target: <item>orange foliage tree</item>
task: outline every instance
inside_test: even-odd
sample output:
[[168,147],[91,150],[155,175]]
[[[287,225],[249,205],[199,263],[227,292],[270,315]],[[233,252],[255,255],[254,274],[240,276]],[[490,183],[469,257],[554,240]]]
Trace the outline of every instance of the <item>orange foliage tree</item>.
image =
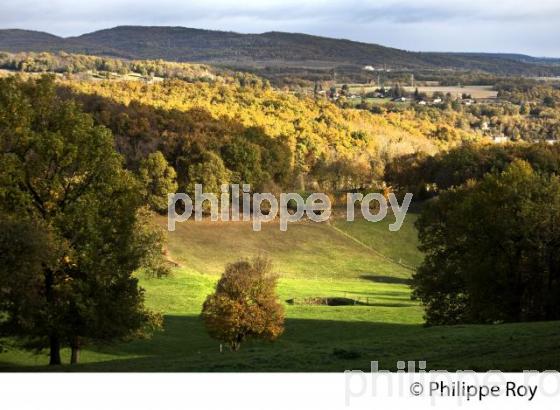
[[254,338],[272,341],[276,339],[284,332],[284,309],[278,301],[276,292],[277,276],[272,273],[271,261],[266,258],[258,257],[251,261],[240,261],[227,265],[224,273],[218,282],[215,293],[209,295],[203,305],[202,316],[207,330],[211,337],[227,343],[233,352],[239,350],[241,343],[249,338]]

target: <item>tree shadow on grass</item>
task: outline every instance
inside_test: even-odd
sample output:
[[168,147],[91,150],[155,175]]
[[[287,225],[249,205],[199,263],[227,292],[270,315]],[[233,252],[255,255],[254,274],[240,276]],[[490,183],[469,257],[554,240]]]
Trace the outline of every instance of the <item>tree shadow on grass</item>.
[[346,321],[307,319],[286,319],[284,334],[274,343],[251,341],[245,342],[239,352],[230,352],[224,344],[220,354],[220,342],[212,339],[206,334],[202,321],[196,316],[165,316],[165,330],[158,333],[149,339],[104,346],[88,346],[83,355],[84,362],[96,354],[112,355],[115,359],[81,364],[73,366],[67,365],[54,368],[47,366],[32,366],[18,367],[8,363],[0,364],[0,371],[79,372],[180,372],[188,371],[201,372],[276,371],[280,372],[341,371],[369,366],[370,360],[366,354],[373,347],[368,345],[370,340],[376,340],[374,350],[380,354],[390,350],[392,343],[388,341],[381,343],[379,339],[380,335],[393,337],[423,328],[419,325],[406,325],[357,321]]
[[[560,335],[556,330],[559,323],[425,327],[420,324],[408,324],[308,319],[286,319],[286,331],[275,343],[249,342],[243,344],[240,352],[234,353],[226,349],[220,354],[219,343],[206,335],[200,319],[196,316],[166,316],[164,330],[150,339],[100,347],[90,346],[83,356],[92,358],[97,353],[112,355],[115,359],[54,368],[46,366],[17,367],[10,363],[0,363],[0,371],[68,371],[91,372],[154,372],[215,371],[238,372],[247,371],[262,372],[266,371],[325,372],[339,372],[350,369],[367,371],[372,360],[379,361],[382,369],[395,370],[396,360],[427,360],[429,369],[478,370],[498,369],[507,371],[556,369],[560,369],[560,358],[556,353]],[[527,345],[534,349],[528,353]],[[513,336],[516,343],[510,343]]]
[[332,291],[342,294],[353,295],[368,296],[373,298],[377,300],[396,301],[411,301],[410,297],[410,293],[407,291],[372,291],[368,292],[360,291],[349,291],[342,289],[336,289]]
[[401,284],[411,285],[412,281],[410,278],[402,278],[390,276],[382,275],[361,275],[360,278],[363,279],[378,283]]
[[[285,301],[288,305],[303,306],[316,306],[329,307],[352,306],[364,306],[387,307],[410,307],[412,303],[401,303],[395,302],[396,298],[386,298],[374,297],[364,296],[361,294],[357,293],[355,294],[361,295],[354,298],[342,297],[338,296],[334,297],[322,297],[300,298],[289,299]],[[388,302],[380,302],[379,299],[385,299],[390,301]]]

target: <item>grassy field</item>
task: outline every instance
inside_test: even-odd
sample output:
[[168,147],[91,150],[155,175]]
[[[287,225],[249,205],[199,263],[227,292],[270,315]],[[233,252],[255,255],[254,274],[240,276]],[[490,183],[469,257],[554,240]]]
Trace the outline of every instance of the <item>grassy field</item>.
[[[481,370],[560,369],[560,356],[556,353],[560,340],[559,322],[479,326],[423,327],[422,307],[412,300],[407,282],[412,271],[404,265],[418,266],[422,257],[416,249],[416,235],[412,225],[415,215],[408,215],[401,232],[390,233],[385,223],[335,221],[332,225],[309,223],[290,224],[286,233],[280,232],[276,223],[265,224],[261,233],[253,232],[248,223],[182,223],[169,237],[170,256],[179,264],[169,279],[152,279],[140,276],[150,307],[165,314],[165,328],[152,338],[107,346],[89,346],[82,354],[82,365],[60,367],[63,371],[342,371],[348,369],[368,369],[372,360],[380,361],[382,368],[395,370],[397,360],[426,360],[430,369],[464,369]],[[315,306],[286,303],[286,331],[275,343],[250,342],[243,345],[239,353],[219,352],[219,343],[206,335],[199,316],[202,302],[212,290],[225,264],[241,257],[248,257],[264,253],[272,258],[280,275],[278,294],[282,301],[312,297],[344,297],[359,302],[348,306]],[[0,355],[0,370],[54,370],[46,366],[47,356],[11,349]],[[65,350],[62,358],[68,363],[69,352]]]
[[378,253],[398,263],[415,268],[422,262],[423,256],[417,247],[419,245],[416,232],[414,225],[417,219],[417,214],[409,213],[405,218],[405,222],[399,231],[395,232],[389,232],[389,224],[394,221],[388,218],[382,221],[375,223],[366,223],[362,221],[349,222],[344,219],[338,219],[334,221],[333,226],[353,238],[358,242]]
[[488,99],[497,97],[498,92],[493,89],[493,86],[477,85],[469,85],[465,86],[428,86],[408,87],[404,87],[407,92],[414,92],[416,87],[420,93],[425,93],[429,96],[431,96],[436,92],[440,92],[445,94],[449,93],[454,97],[464,94],[469,94],[475,99]]
[[[348,98],[346,101],[353,107],[355,107],[363,102],[373,105],[383,105],[388,103],[392,101],[392,98],[363,98],[359,96],[355,98]],[[410,102],[399,102],[399,104],[411,105],[410,104]]]
[[[429,96],[431,96],[436,92],[441,92],[445,94],[450,93],[453,97],[460,96],[463,94],[469,94],[475,99],[482,99],[497,98],[497,91],[493,90],[493,86],[479,85],[451,86],[443,86],[435,85],[425,86],[421,85],[412,87],[409,84],[402,87],[408,92],[413,93],[417,88],[420,93],[425,93]],[[370,85],[358,84],[350,84],[349,89],[350,93],[361,95],[363,93],[374,92],[379,87]],[[366,99],[368,100],[372,100],[372,102],[379,101],[383,102],[384,99]]]

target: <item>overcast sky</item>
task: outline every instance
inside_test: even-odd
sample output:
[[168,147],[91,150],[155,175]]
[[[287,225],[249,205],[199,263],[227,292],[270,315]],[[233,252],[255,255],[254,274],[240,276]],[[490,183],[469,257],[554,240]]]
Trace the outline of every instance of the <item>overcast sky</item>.
[[119,25],[169,25],[253,33],[272,31],[300,32],[339,38],[345,38],[396,47],[409,50],[446,51],[518,52],[539,56],[560,57],[560,0],[376,0],[372,1],[338,0],[332,1],[310,0],[236,0],[92,0],[85,2],[74,0],[0,0],[0,28],[22,28],[44,31],[63,36],[71,36]]

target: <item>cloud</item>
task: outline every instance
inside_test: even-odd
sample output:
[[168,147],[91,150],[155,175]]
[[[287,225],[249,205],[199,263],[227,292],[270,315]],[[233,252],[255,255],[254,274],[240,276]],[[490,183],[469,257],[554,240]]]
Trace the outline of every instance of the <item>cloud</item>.
[[198,0],[100,0],[89,2],[78,2],[70,0],[23,0],[16,2],[3,1],[0,5],[0,27],[36,29],[64,36],[74,35],[118,25],[169,25],[239,31],[237,32],[291,31],[377,42],[408,49],[494,51],[519,51],[560,56],[560,48],[553,40],[559,38],[560,3],[556,0],[534,0],[530,2],[517,0],[456,0],[444,2],[440,0],[378,0],[374,1],[342,0],[331,1],[313,0],[302,1],[288,0],[246,0],[242,2],[225,0],[206,1]]

